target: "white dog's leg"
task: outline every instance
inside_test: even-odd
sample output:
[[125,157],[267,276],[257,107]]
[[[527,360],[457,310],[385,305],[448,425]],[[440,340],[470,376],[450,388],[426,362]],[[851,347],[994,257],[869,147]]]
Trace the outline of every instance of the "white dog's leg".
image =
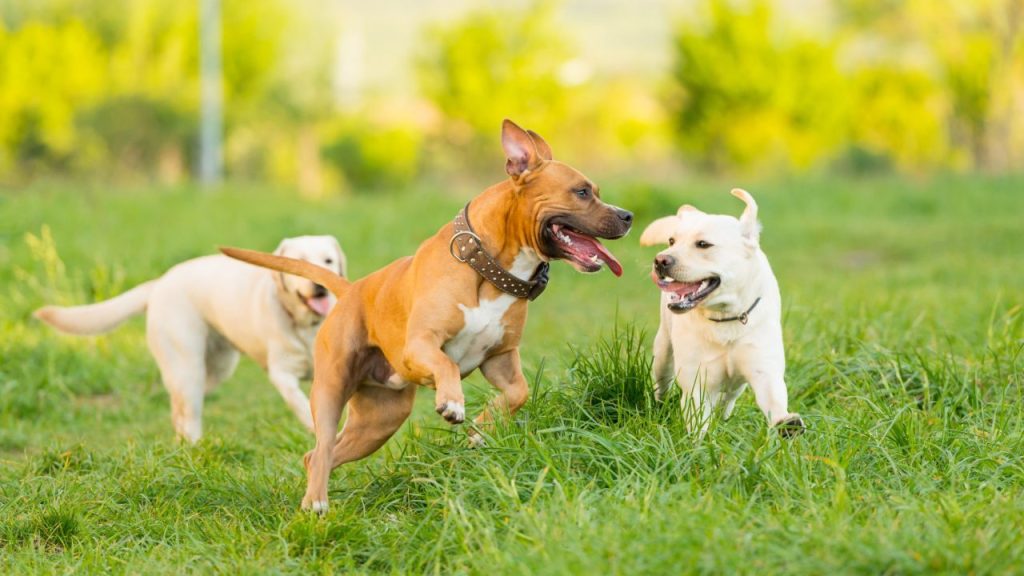
[[164,385],[170,395],[172,422],[178,436],[190,443],[196,443],[202,436],[202,414],[206,385],[206,370],[205,361],[207,326],[197,314],[175,302],[168,306],[162,302],[155,302],[151,305],[147,318],[147,341],[160,370]]
[[728,392],[723,395],[722,401],[724,404],[723,415],[723,419],[729,419],[734,409],[736,402],[748,385],[744,384]]
[[270,379],[293,412],[310,432],[314,432],[314,428],[310,404],[308,399],[299,386],[299,380],[294,374],[276,367],[271,367],[268,372]]
[[787,388],[784,380],[781,376],[769,374],[763,371],[754,370],[747,379],[754,393],[757,404],[762,411],[771,426],[799,417],[788,412],[788,397]]
[[661,401],[671,385],[674,373],[670,318],[666,318],[665,314],[671,314],[667,310],[663,310],[660,326],[655,336],[653,350],[653,378],[655,390],[655,400]]
[[170,396],[172,423],[178,436],[190,443],[195,443],[202,437],[202,414],[205,390],[205,372],[202,359],[197,357],[190,358],[184,357],[174,361],[158,358],[163,382]]
[[698,438],[702,438],[709,428],[711,417],[716,403],[720,394],[716,391],[707,391],[708,376],[706,370],[681,370],[675,375],[682,392],[680,402],[688,432],[697,434]]

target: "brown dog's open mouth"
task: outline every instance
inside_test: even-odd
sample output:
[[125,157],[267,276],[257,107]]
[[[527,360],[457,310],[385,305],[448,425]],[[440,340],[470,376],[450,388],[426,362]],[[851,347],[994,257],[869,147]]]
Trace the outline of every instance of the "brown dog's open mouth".
[[721,282],[719,277],[714,276],[693,282],[681,282],[669,277],[659,277],[656,272],[652,271],[652,277],[660,289],[669,295],[670,301],[667,308],[676,313],[684,313],[694,308],[720,286]]
[[553,247],[557,253],[549,253],[548,256],[569,260],[580,270],[586,272],[597,272],[604,263],[617,276],[621,276],[623,271],[620,263],[602,243],[595,237],[587,235],[565,224],[550,222],[545,226],[544,235],[549,245]]

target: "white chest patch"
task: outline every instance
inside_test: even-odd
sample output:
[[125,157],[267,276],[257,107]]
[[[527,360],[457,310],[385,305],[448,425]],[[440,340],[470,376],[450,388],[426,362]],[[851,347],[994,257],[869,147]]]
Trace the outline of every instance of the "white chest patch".
[[[492,300],[480,300],[478,306],[471,308],[459,303],[459,308],[464,314],[464,325],[458,333],[444,344],[443,351],[459,366],[461,374],[465,374],[479,367],[488,352],[502,341],[505,331],[502,318],[511,305],[516,301],[516,297],[508,294],[503,294]],[[531,249],[524,248],[517,256],[510,270],[512,274],[521,279],[529,279],[541,261]]]
[[481,300],[477,308],[470,308],[460,304],[459,308],[464,312],[465,324],[459,332],[443,346],[444,352],[459,365],[460,372],[464,374],[477,368],[483,360],[487,352],[501,342],[504,335],[504,328],[502,321],[504,314],[515,300],[514,296],[504,294],[493,300]]

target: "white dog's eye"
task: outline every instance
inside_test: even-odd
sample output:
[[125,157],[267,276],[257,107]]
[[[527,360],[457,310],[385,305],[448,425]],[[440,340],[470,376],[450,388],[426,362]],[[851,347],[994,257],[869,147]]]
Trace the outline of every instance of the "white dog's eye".
[[668,243],[670,246],[674,245],[675,241],[675,239],[671,237],[668,239]]
[[333,259],[329,258],[325,259],[325,264],[327,264],[329,265],[333,263]]
[[705,249],[709,248],[713,246],[712,244],[704,240],[698,240],[695,244],[696,247],[700,249]]

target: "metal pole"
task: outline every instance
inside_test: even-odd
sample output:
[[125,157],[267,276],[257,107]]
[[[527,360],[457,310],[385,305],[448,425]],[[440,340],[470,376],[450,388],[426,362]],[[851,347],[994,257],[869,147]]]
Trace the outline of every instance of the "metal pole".
[[220,0],[200,0],[200,55],[201,77],[201,112],[199,170],[200,181],[207,186],[218,183],[222,176],[222,159],[223,101],[221,51],[221,17]]

